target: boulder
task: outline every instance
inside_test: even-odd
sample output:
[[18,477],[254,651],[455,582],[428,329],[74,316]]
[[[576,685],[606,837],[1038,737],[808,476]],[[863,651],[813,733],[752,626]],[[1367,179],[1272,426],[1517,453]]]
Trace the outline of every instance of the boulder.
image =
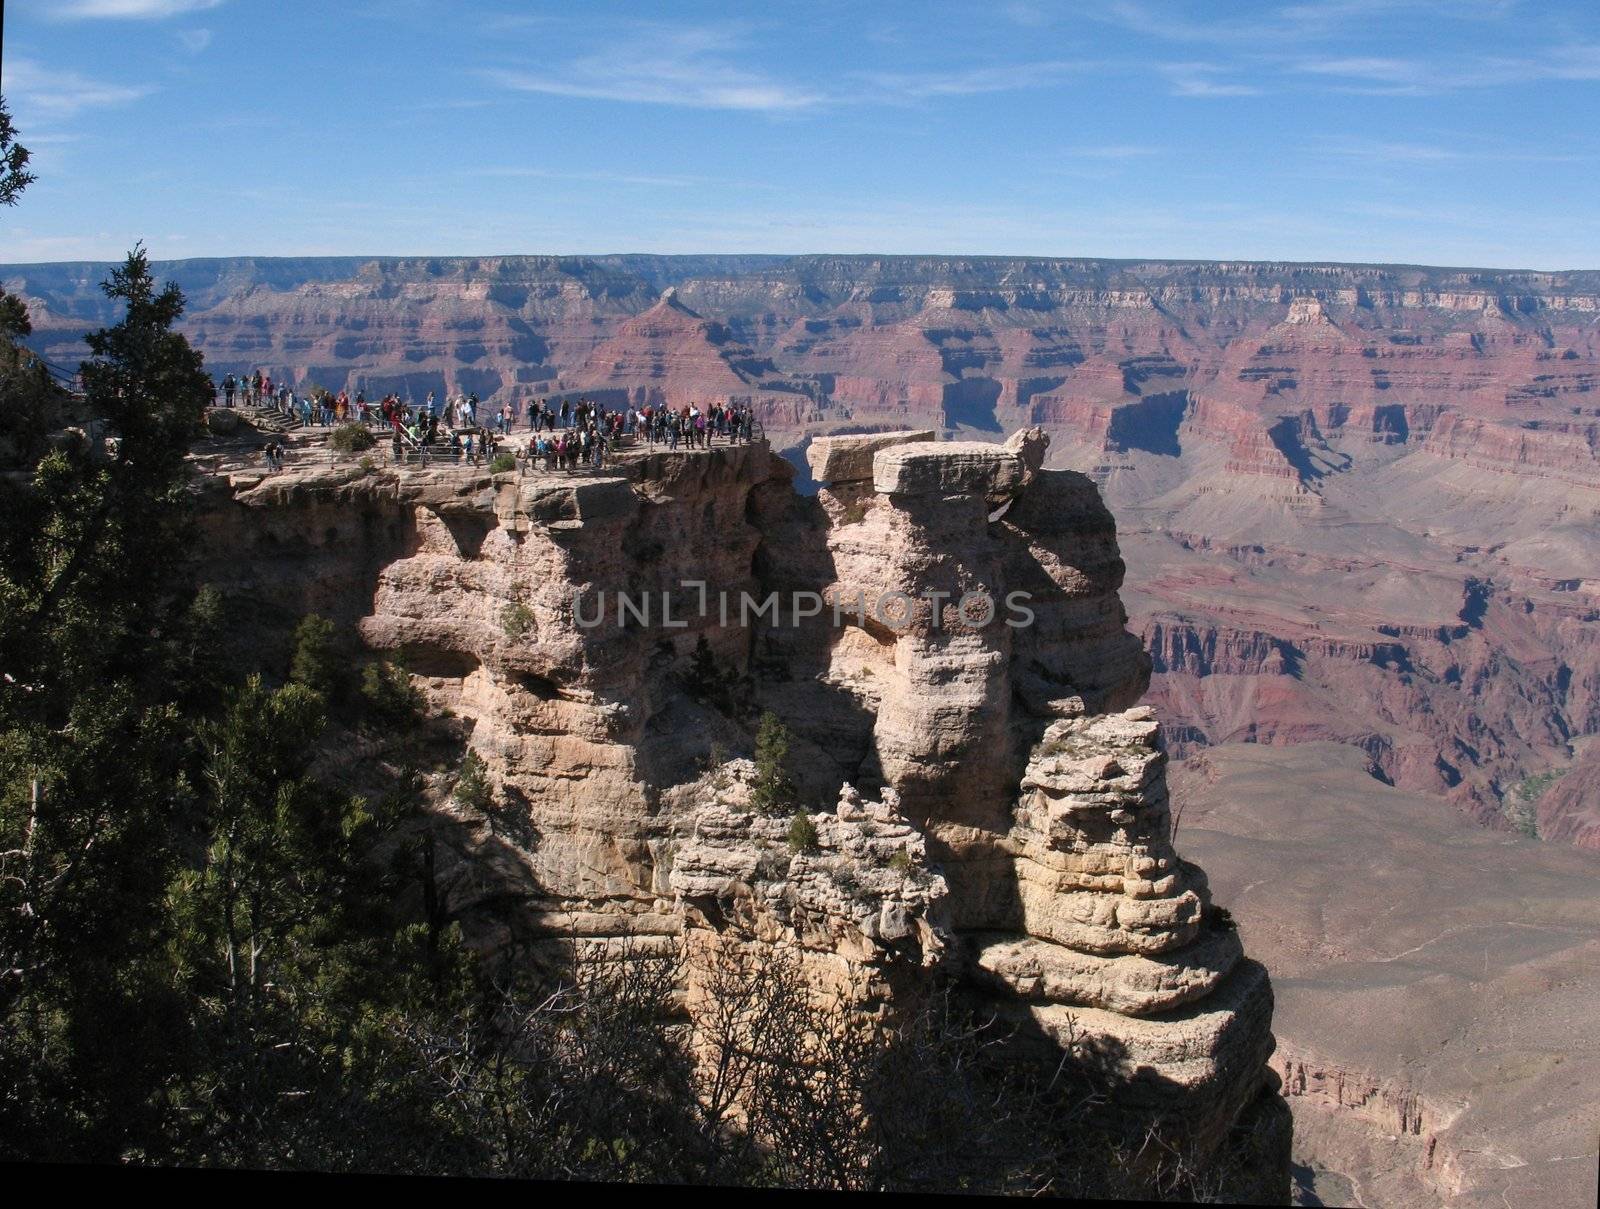
[[881,450],[914,443],[934,442],[936,438],[932,430],[907,431],[815,438],[807,448],[807,458],[813,477],[820,482],[831,483],[862,482],[873,478],[875,454]]
[[1020,429],[1011,435],[1004,444],[1004,448],[1017,453],[1022,461],[1026,480],[1030,481],[1042,467],[1050,442],[1050,436],[1041,425],[1028,428]]
[[231,435],[240,429],[241,421],[237,413],[231,410],[213,408],[208,411],[206,417],[207,428],[214,435]]
[[1019,453],[997,444],[982,442],[946,442],[932,445],[917,444],[880,450],[873,458],[873,486],[877,493],[901,496],[975,494],[992,499],[1006,499],[1024,482],[1024,461]]

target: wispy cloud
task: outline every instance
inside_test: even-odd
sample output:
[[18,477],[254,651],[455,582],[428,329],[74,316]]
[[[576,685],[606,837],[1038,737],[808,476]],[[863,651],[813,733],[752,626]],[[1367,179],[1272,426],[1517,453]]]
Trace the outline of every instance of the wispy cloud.
[[[1116,0],[1084,15],[1121,27],[1150,43],[1185,43],[1205,46],[1211,62],[1158,65],[1177,96],[1217,97],[1310,88],[1372,96],[1419,96],[1555,80],[1600,81],[1600,43],[1571,40],[1571,31],[1558,22],[1541,22],[1541,11],[1506,0],[1336,0],[1291,4],[1247,15],[1217,14],[1203,4],[1154,4],[1144,0]],[[1399,55],[1367,53],[1375,28],[1388,28],[1392,42],[1407,51]],[[1442,48],[1453,31],[1482,46],[1504,45],[1504,51],[1449,51]],[[1499,23],[1505,27],[1497,41],[1485,38],[1483,27]]]
[[1409,83],[1415,79],[1419,68],[1417,63],[1402,59],[1366,57],[1349,57],[1304,61],[1298,64],[1298,70],[1314,74],[1361,78],[1391,83]]
[[1220,78],[1228,69],[1222,65],[1211,63],[1190,62],[1161,64],[1158,69],[1167,77],[1173,94],[1182,97],[1211,98],[1255,96],[1264,92],[1260,86],[1233,79]]
[[53,10],[57,17],[84,19],[102,18],[121,19],[160,19],[212,9],[220,6],[224,0],[74,0]]
[[693,187],[707,183],[704,178],[689,176],[671,176],[602,171],[566,171],[516,166],[490,167],[473,170],[472,175],[495,178],[516,178],[561,181],[571,181],[652,187],[679,188]]
[[812,107],[824,101],[824,94],[803,87],[762,80],[748,75],[711,81],[688,75],[658,74],[655,79],[642,78],[622,79],[607,73],[595,73],[591,79],[556,78],[535,72],[491,68],[483,73],[487,80],[516,91],[588,99],[661,104],[699,108],[757,111],[793,111]]
[[741,67],[729,57],[740,41],[732,31],[710,28],[688,29],[653,28],[638,37],[556,67],[487,69],[482,75],[492,82],[519,92],[583,98],[704,108],[768,112],[790,112],[818,106],[827,99],[823,92],[807,85],[782,81]]
[[1600,80],[1600,46],[1580,43],[1555,47],[1535,55],[1497,55],[1453,56],[1428,59],[1372,58],[1305,58],[1291,62],[1290,71],[1325,78],[1342,91],[1380,95],[1430,95],[1481,88],[1535,83],[1554,80],[1579,81]]
[[7,66],[5,81],[7,95],[20,112],[34,111],[47,117],[67,117],[89,108],[122,105],[141,99],[154,91],[153,87],[126,85],[92,78],[73,71],[48,69],[31,59],[16,59]]
[[1238,6],[1236,15],[1227,14],[1230,7],[1204,2],[1197,6],[1172,3],[1152,4],[1145,0],[1115,0],[1107,5],[1084,12],[1084,16],[1118,25],[1136,33],[1161,40],[1233,47],[1281,48],[1370,31],[1375,20],[1391,21],[1406,16],[1447,20],[1492,21],[1510,15],[1514,0],[1320,0],[1316,3],[1291,4],[1261,12]]
[[1349,136],[1324,136],[1315,142],[1316,149],[1322,155],[1394,165],[1412,165],[1419,166],[1482,163],[1574,163],[1592,160],[1595,156],[1576,153],[1552,153],[1484,146],[1464,137],[1451,139],[1448,144],[1389,141]]
[[978,67],[949,71],[857,73],[852,79],[861,81],[886,99],[921,100],[947,96],[961,96],[1010,91],[1051,85],[1089,66],[1082,63],[1058,60]]
[[606,48],[556,66],[487,68],[480,74],[491,82],[519,92],[616,101],[772,113],[790,113],[846,104],[902,104],[1049,86],[1093,65],[1065,60],[1024,61],[939,69],[860,71],[823,83],[779,78],[749,69],[740,62],[749,49],[739,30],[732,28],[667,29],[649,26]]
[[192,54],[202,53],[212,42],[213,34],[210,29],[199,28],[180,31],[177,36],[184,48]]
[[1017,0],[1002,7],[1002,13],[1012,23],[1025,28],[1041,28],[1052,23],[1055,15],[1042,4]]
[[1127,144],[1129,145],[1110,145],[1073,148],[1066,149],[1065,154],[1072,157],[1112,161],[1145,158],[1161,154],[1161,148],[1149,146]]

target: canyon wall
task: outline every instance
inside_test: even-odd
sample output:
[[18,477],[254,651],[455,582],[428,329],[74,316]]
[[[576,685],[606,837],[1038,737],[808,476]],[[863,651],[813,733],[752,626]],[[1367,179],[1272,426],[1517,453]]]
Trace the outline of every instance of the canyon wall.
[[[1035,423],[1051,432],[1051,464],[1093,477],[1121,519],[1131,624],[1156,660],[1152,696],[1175,754],[1240,739],[1274,744],[1329,739],[1361,746],[1381,780],[1446,799],[1484,824],[1584,846],[1600,846],[1600,800],[1583,792],[1582,747],[1600,726],[1600,275],[1377,266],[911,257],[621,256],[183,261],[155,266],[191,299],[185,328],[217,374],[266,367],[280,379],[411,395],[471,390],[500,403],[583,393],[618,404],[737,400],[755,406],[768,435],[803,473],[805,444],[816,435],[911,427],[986,442]],[[0,266],[0,282],[29,301],[37,349],[59,365],[77,362],[83,331],[107,320],[103,264]]]
[[[1114,1107],[1141,1128],[1158,1124],[1197,1156],[1231,1198],[1272,1204],[1287,1196],[1289,1118],[1270,1067],[1272,994],[1263,966],[1248,959],[1200,870],[1173,849],[1164,745],[1144,695],[1151,667],[1117,597],[1124,572],[1111,516],[1088,477],[1045,465],[1049,437],[1032,428],[1004,443],[932,441],[925,432],[818,442],[811,467],[828,485],[810,497],[794,491],[795,469],[762,442],[670,456],[636,453],[606,475],[492,474],[464,467],[392,471],[316,462],[275,475],[221,455],[199,480],[203,540],[197,575],[221,589],[239,642],[281,644],[299,614],[313,608],[354,628],[366,646],[396,658],[487,766],[498,806],[482,817],[456,814],[471,843],[450,877],[451,903],[485,944],[544,938],[672,949],[717,944],[782,947],[798,957],[814,989],[870,1012],[891,1012],[936,976],[953,979],[1017,1030],[1017,1045],[1051,1067],[1067,1049],[1112,1081]],[[814,840],[789,845],[790,814],[765,815],[754,805],[753,716],[772,710],[793,732],[791,761]],[[750,618],[745,603],[771,600],[779,611]]]

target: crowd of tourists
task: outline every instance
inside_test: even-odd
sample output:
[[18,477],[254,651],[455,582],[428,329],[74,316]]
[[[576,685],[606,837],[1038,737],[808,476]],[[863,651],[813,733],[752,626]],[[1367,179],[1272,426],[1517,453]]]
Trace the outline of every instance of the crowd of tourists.
[[[268,407],[306,427],[362,424],[389,433],[395,460],[428,463],[439,458],[478,465],[493,460],[514,430],[518,411],[509,403],[490,409],[471,391],[440,401],[432,391],[419,406],[392,392],[372,403],[363,391],[298,390],[288,382],[275,383],[267,369],[241,375],[227,374],[216,389],[221,406]],[[547,470],[602,469],[619,443],[636,440],[671,450],[710,448],[719,437],[729,443],[749,442],[755,438],[757,422],[749,405],[690,404],[675,408],[652,405],[614,409],[586,399],[531,400],[522,411],[530,437],[518,453],[522,467],[541,465]],[[284,446],[276,440],[266,458],[270,467],[281,468]]]

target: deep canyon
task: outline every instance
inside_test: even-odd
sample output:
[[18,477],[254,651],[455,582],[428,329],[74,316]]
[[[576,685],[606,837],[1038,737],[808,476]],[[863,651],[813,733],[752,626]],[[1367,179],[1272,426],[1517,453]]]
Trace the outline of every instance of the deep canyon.
[[[184,327],[216,375],[262,367],[301,383],[411,396],[471,390],[495,403],[580,395],[611,404],[751,402],[808,500],[768,465],[727,465],[728,483],[670,478],[640,505],[637,487],[612,486],[582,499],[414,501],[399,523],[389,503],[342,482],[234,484],[254,532],[277,534],[279,574],[301,585],[280,607],[342,610],[375,647],[411,653],[441,704],[482,719],[501,773],[546,805],[547,841],[524,873],[565,889],[545,910],[629,916],[641,932],[682,927],[644,904],[665,836],[637,826],[631,786],[693,781],[650,717],[615,717],[606,703],[646,693],[646,654],[616,644],[582,652],[557,628],[531,664],[459,601],[440,626],[439,596],[502,601],[623,573],[556,527],[574,522],[670,562],[650,572],[810,586],[875,575],[889,583],[941,583],[948,566],[891,552],[963,549],[1001,581],[1035,572],[982,539],[981,491],[934,517],[903,492],[813,480],[817,438],[905,429],[994,444],[1035,425],[1050,437],[1045,466],[1011,504],[1022,544],[1073,602],[1041,661],[1072,681],[1081,713],[1138,729],[1139,645],[1149,660],[1149,704],[1196,805],[1171,805],[1240,921],[1245,950],[1279,979],[1278,1056],[1305,1160],[1349,1177],[1368,1204],[1486,1203],[1583,1192],[1582,1138],[1595,1119],[1593,1081],[1574,1075],[1595,983],[1582,953],[1600,893],[1600,334],[1600,275],[1371,266],[947,258],[621,256],[187,261],[154,266],[190,297]],[[1205,945],[1179,883],[1132,898],[1169,904],[1143,940],[1088,938],[1026,893],[1076,841],[1043,822],[962,814],[1031,775],[1046,798],[1068,792],[1034,765],[1052,709],[1024,651],[970,652],[956,675],[929,650],[895,658],[865,629],[832,647],[809,630],[763,658],[817,673],[771,689],[812,750],[833,755],[821,780],[893,790],[936,847],[977,966],[1047,1021],[1056,985],[1101,987],[1087,1011],[1157,1012],[1134,993],[1214,992],[1248,1020],[1247,964],[1192,951],[1178,989],[1122,958]],[[0,280],[29,304],[39,353],[69,367],[83,356],[82,332],[107,321],[100,264],[0,266]],[[1148,764],[1124,759],[1115,771],[1152,811],[1141,852],[1163,861],[1164,794]],[[1199,1079],[1229,1121],[1260,1089],[1248,1044],[1237,1067]],[[1495,1030],[1447,1014],[1436,1030],[1402,1026],[1464,995],[1492,999]],[[676,891],[723,885],[738,854],[705,850]],[[1078,561],[1083,534],[1125,564],[1126,643],[1113,573]],[[1469,954],[1429,949],[1458,923],[1484,932]],[[983,725],[949,716],[999,698],[1017,703]],[[542,582],[521,538],[552,531]],[[761,545],[799,552],[792,563],[754,568]],[[1384,865],[1405,842],[1410,875],[1391,885]],[[708,835],[729,803],[696,803]],[[1123,963],[1116,977],[1084,963],[1111,950]],[[725,659],[749,661],[731,637],[709,634]],[[972,758],[1002,740],[1011,762]],[[1466,918],[1427,927],[1441,909]]]

